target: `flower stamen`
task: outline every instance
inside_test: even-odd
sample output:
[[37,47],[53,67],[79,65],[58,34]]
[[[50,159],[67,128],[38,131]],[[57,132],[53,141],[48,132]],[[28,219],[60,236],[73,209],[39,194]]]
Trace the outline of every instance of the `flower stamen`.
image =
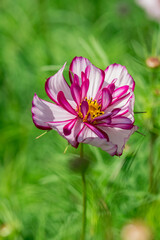
[[98,104],[97,100],[95,100],[93,101],[91,97],[91,99],[87,99],[87,98],[86,96],[85,101],[87,101],[89,109],[88,110],[87,114],[84,117],[81,111],[81,105],[80,103],[79,109],[78,116],[83,119],[83,122],[87,122],[88,120],[88,116],[90,115],[91,122],[94,118],[95,118],[102,115],[103,114],[105,113],[102,111],[101,110],[101,106],[102,105]]

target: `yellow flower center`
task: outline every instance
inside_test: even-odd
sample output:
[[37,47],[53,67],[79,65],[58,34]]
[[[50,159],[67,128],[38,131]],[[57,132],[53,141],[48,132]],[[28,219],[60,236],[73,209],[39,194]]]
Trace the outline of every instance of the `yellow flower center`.
[[81,103],[80,105],[79,112],[78,114],[80,118],[83,118],[83,122],[86,122],[89,115],[90,113],[90,116],[91,120],[92,120],[97,117],[102,115],[103,114],[105,113],[102,111],[101,110],[101,105],[97,103],[97,100],[94,100],[93,102],[92,98],[88,100],[86,97],[85,100],[86,102],[87,100],[89,108],[87,113],[84,118],[83,115],[81,111]]

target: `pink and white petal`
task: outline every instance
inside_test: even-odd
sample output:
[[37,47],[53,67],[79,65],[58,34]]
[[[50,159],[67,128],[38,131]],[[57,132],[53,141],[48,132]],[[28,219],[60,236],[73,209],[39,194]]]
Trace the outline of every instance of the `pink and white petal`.
[[131,96],[131,93],[129,93],[124,96],[118,99],[112,101],[112,102],[109,107],[104,111],[107,112],[105,111],[110,112],[116,108],[122,108],[126,106],[130,99],[133,95],[133,92]]
[[116,116],[116,117],[123,116],[129,118],[133,123],[134,121],[134,115],[133,111],[135,98],[134,97],[134,93],[131,98],[130,98],[125,106],[121,108],[121,109]]
[[72,73],[75,74],[77,74],[80,78],[83,71],[84,72],[85,72],[86,77],[88,78],[90,82],[88,91],[87,96],[87,98],[91,98],[92,96],[93,100],[95,98],[97,93],[101,88],[104,81],[104,77],[105,75],[104,71],[94,66],[88,59],[81,57],[75,57],[72,61],[69,69],[70,71],[70,76],[71,84],[73,81],[73,77]]
[[85,100],[84,99],[87,95],[87,94],[89,87],[89,81],[87,78],[86,80],[82,82],[81,89],[81,101]]
[[71,113],[72,114],[77,116],[77,112],[75,111],[67,100],[63,92],[61,91],[59,92],[58,93],[57,98],[59,105],[67,111]]
[[[84,76],[85,79],[86,75],[85,73],[87,66],[88,66],[92,65],[88,59],[81,57],[75,57],[72,61],[69,68],[69,74],[71,83],[73,83],[74,78],[74,74],[78,75],[81,79],[81,76],[83,78]],[[83,77],[82,76],[82,75],[83,73]]]
[[97,139],[93,139],[89,141],[91,142],[87,143],[93,146],[101,148],[102,150],[107,152],[108,153],[112,156],[116,155],[117,149],[117,145],[110,143],[112,142],[108,142],[104,139],[101,139],[95,138]]
[[68,123],[64,126],[63,131],[64,135],[66,135],[66,136],[71,134],[71,132],[74,126],[77,121],[77,118],[74,119],[70,120],[72,121],[68,121],[70,122]]
[[118,124],[112,124],[105,122],[100,122],[102,123],[98,123],[97,126],[101,127],[105,127],[118,128],[122,129],[129,130],[133,128],[133,124],[120,123]]
[[68,84],[64,78],[63,73],[64,69],[66,65],[66,62],[61,69],[54,75],[47,79],[45,85],[45,89],[47,94],[51,100],[58,104],[57,95],[59,91],[63,91],[67,99],[74,108],[76,107],[76,105],[71,95],[70,88]]
[[125,94],[126,94],[129,88],[129,86],[128,85],[124,85],[124,86],[118,88],[113,92],[112,97],[115,98],[119,98]]
[[134,122],[134,118],[132,114],[129,113],[129,110],[126,115],[125,113],[125,116],[121,115],[116,116],[116,115],[112,117],[111,115],[110,119],[110,123],[109,121],[106,121],[109,119],[104,119],[98,123],[97,122],[97,126],[111,127],[114,128],[128,129],[132,129],[133,127]]
[[103,70],[97,68],[93,65],[91,65],[91,69],[89,79],[89,88],[87,93],[87,97],[88,99],[92,98],[95,99],[97,94],[100,90],[103,84],[104,80],[104,78],[105,74]]
[[78,85],[79,87],[79,78],[75,73],[74,76],[73,83]]
[[113,80],[111,84],[109,84],[106,88],[110,91],[111,95],[114,91],[115,89],[115,84],[116,80]]
[[107,112],[104,114],[94,118],[93,120],[96,121],[100,121],[104,119],[108,119],[112,114],[112,112]]
[[71,88],[71,93],[74,100],[76,103],[78,107],[81,101],[81,89],[79,85],[75,83],[72,84],[70,90]]
[[108,142],[109,140],[108,135],[103,131],[100,129],[95,125],[90,124],[85,122],[84,124],[90,129],[101,139],[105,138],[105,140],[106,138]]
[[83,118],[87,115],[89,108],[88,102],[87,101],[83,101],[81,105],[81,112],[83,116]]
[[77,136],[83,127],[84,124],[83,123],[81,119],[77,119],[77,120],[72,127],[71,132],[69,135],[65,135],[64,133],[64,129],[67,123],[68,122],[61,122],[57,123],[52,122],[48,123],[51,128],[56,130],[59,134],[67,140],[73,147],[77,148],[79,144],[79,142],[77,142]]
[[104,86],[105,86],[111,83],[113,79],[117,79],[116,83],[115,81],[116,88],[118,88],[125,85],[128,85],[131,90],[134,91],[135,83],[132,77],[128,72],[125,66],[120,65],[115,63],[107,67],[105,71],[105,75]]
[[133,126],[133,128],[128,130],[126,130],[119,128],[102,127],[98,127],[100,128],[104,131],[106,132],[109,137],[109,141],[114,144],[118,146],[117,153],[115,154],[119,156],[123,154],[122,153],[126,143],[130,136],[131,135],[139,128],[137,126]]
[[119,123],[128,124],[132,124],[133,123],[129,118],[122,116],[118,117],[111,118],[111,124],[121,124]]
[[45,129],[51,129],[51,128],[48,124],[48,122],[53,121],[63,121],[75,118],[75,115],[72,114],[67,111],[61,107],[57,105],[46,101],[41,99],[35,94],[33,98],[32,107],[32,115],[33,121],[36,126],[37,127],[44,130]]
[[114,144],[110,142],[108,142],[106,138],[99,138],[96,133],[91,130],[91,129],[86,126],[85,125],[79,134],[77,138],[77,141],[80,142],[92,145],[93,146],[99,147],[103,150],[110,154],[112,156],[114,156],[117,152],[117,145]]
[[101,107],[101,111],[104,111],[110,104],[112,100],[112,97],[110,91],[106,88],[105,87],[102,91]]
[[114,109],[113,109],[111,113],[112,117],[118,115],[121,110],[120,108],[116,108]]

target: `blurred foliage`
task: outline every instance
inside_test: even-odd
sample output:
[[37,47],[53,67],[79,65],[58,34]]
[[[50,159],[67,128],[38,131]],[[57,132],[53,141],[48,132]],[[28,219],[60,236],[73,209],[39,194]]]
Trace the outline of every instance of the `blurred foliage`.
[[[35,92],[42,98],[48,100],[44,88],[45,79],[54,74],[67,61],[66,71],[71,61],[74,56],[81,56],[89,58],[91,62],[103,69],[115,62],[125,65],[136,82],[135,97],[135,111],[146,111],[146,114],[136,114],[135,120],[140,132],[146,136],[135,133],[130,139],[121,158],[111,157],[106,153],[94,147],[85,146],[86,156],[90,156],[90,166],[87,173],[88,204],[87,213],[87,240],[120,239],[120,232],[124,224],[133,219],[142,219],[151,227],[156,239],[160,239],[160,188],[159,184],[160,178],[160,92],[160,69],[148,69],[144,61],[150,56],[160,56],[160,30],[158,24],[147,17],[144,11],[137,6],[134,1],[120,0],[92,0],[80,1],[66,0],[22,0],[0,0],[0,112],[1,116],[0,121],[0,239],[15,240],[40,240],[47,239],[62,240],[79,239],[81,228],[82,200],[81,176],[70,169],[70,160],[79,154],[79,150],[69,148],[66,154],[62,154],[68,143],[53,130],[37,140],[34,139],[43,132],[33,126],[31,115],[31,102]],[[151,168],[152,170],[152,188],[149,192]],[[67,70],[65,76],[68,81]],[[152,161],[152,166],[148,163]]]

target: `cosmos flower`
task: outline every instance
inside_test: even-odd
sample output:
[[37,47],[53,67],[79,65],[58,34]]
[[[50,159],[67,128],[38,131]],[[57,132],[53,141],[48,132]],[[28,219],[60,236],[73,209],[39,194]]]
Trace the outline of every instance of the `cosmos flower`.
[[69,70],[69,76],[71,83],[70,87],[64,78],[63,73],[66,64],[53,76],[47,79],[45,86],[46,93],[54,103],[53,103],[40,99],[35,93],[32,104],[32,115],[33,121],[37,128],[48,130],[54,129],[70,143],[73,147],[77,148],[80,143],[87,143],[99,147],[111,155],[121,155],[126,142],[131,134],[137,130],[137,126],[134,126],[134,116],[133,112],[134,102],[134,92],[135,83],[132,77],[128,73],[126,67],[117,64],[113,64],[107,67],[105,71],[102,70],[94,66],[88,59],[81,57],[75,57],[72,61]]
[[137,3],[146,10],[147,14],[151,17],[157,20],[158,21],[160,21],[160,0],[136,0]]

